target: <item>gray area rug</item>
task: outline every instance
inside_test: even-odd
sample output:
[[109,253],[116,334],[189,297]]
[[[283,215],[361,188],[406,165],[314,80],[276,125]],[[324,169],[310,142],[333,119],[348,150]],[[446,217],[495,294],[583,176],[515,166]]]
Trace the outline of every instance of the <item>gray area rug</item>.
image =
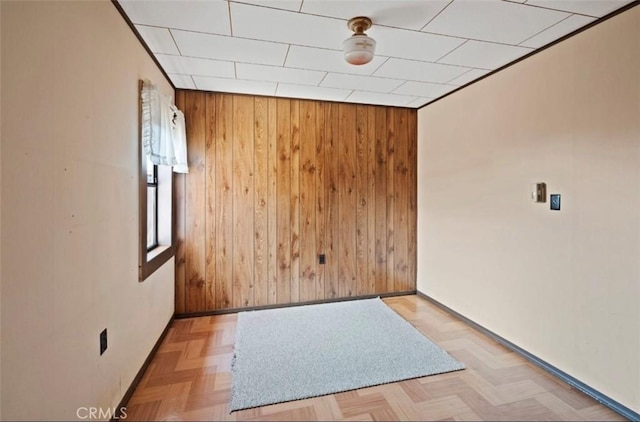
[[232,370],[232,388],[230,411],[318,396],[413,378],[465,369],[463,365],[433,343],[377,298],[373,299],[238,313],[238,318]]

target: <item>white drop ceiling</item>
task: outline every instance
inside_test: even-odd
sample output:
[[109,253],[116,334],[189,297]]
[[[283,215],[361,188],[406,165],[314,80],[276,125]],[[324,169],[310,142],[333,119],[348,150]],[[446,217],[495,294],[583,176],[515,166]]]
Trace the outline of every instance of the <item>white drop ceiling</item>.
[[[408,107],[420,107],[620,8],[631,2],[624,0],[268,0],[151,0],[119,0],[120,5],[133,25],[177,88]],[[366,33],[377,41],[376,56],[371,63],[361,66],[348,65],[343,59],[342,42],[351,35],[346,22],[354,16],[368,16],[375,24]]]

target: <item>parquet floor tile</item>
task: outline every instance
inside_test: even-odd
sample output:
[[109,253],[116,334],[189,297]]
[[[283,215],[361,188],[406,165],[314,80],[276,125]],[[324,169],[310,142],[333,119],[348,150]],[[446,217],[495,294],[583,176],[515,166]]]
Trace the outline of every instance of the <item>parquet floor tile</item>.
[[386,421],[391,420],[508,420],[513,421],[542,420],[625,420],[621,416],[537,367],[418,296],[404,296],[384,299],[385,303],[441,347],[467,366],[466,370],[334,394],[229,413],[228,408],[231,391],[231,365],[236,324],[236,314],[175,320],[153,359],[127,406],[127,419],[139,421],[154,420],[256,420],[300,421],[312,420]]

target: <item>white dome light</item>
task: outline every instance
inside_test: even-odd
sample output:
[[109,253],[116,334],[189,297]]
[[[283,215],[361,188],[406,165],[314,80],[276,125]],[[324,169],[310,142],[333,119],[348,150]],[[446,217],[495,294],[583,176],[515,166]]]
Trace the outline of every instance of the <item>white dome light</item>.
[[372,23],[370,19],[366,17],[355,17],[348,21],[348,27],[355,32],[354,34],[343,42],[344,57],[347,62],[353,65],[362,65],[370,62],[374,56],[376,45],[376,41],[372,38],[366,35],[364,32],[371,27]]

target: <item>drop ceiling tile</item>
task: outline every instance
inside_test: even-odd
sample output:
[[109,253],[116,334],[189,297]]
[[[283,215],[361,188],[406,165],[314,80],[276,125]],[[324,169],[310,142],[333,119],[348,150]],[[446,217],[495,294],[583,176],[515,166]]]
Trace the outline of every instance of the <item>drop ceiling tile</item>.
[[299,11],[302,4],[302,0],[233,0],[236,2],[268,7],[272,8],[279,9],[291,10],[297,12]]
[[150,50],[154,53],[180,54],[172,37],[168,29],[136,25],[135,27],[139,34],[145,41]]
[[411,95],[424,97],[437,98],[459,87],[456,86],[441,84],[418,82],[409,81],[394,91],[394,94]]
[[418,108],[434,100],[434,98],[422,97],[418,97],[413,101],[407,104],[408,107]]
[[[423,32],[376,26],[374,26],[366,33],[377,41],[376,54],[384,56],[394,57],[427,61],[436,61],[463,43],[464,39],[424,33]],[[338,48],[343,48],[341,44]]]
[[276,66],[271,66],[257,65],[242,63],[236,63],[236,73],[238,79],[253,80],[261,80],[294,84],[307,85],[317,85],[326,74],[326,72],[310,70],[293,69]]
[[[123,8],[175,86],[182,88],[398,106],[419,107],[559,38],[630,2],[626,0],[358,0],[184,0],[180,1],[120,0]],[[371,63],[361,66],[350,66],[343,60],[342,43],[350,34],[345,22],[354,15],[369,15],[375,23],[367,33],[377,41],[376,55]]]
[[426,26],[423,31],[440,34],[445,34],[472,39],[512,44],[517,44],[567,17],[568,13],[497,0],[456,0]]
[[559,10],[587,15],[595,17],[602,17],[609,13],[618,9],[631,2],[627,0],[584,0],[580,1],[574,0],[528,0],[525,4],[552,9]]
[[233,35],[238,37],[309,46],[337,49],[341,49],[344,39],[349,37],[351,33],[343,20],[309,15],[287,11],[236,3],[231,3],[231,12]]
[[366,16],[373,20],[374,25],[383,25],[416,30],[420,29],[435,16],[448,4],[450,0],[433,0],[429,1],[415,0],[348,0],[338,1],[316,0],[304,0],[301,12],[324,16],[340,18],[347,20],[356,16]]
[[156,57],[165,71],[168,73],[188,75],[193,75],[228,78],[235,78],[235,72],[233,62],[208,59],[160,54],[155,54]]
[[539,48],[543,46],[596,20],[596,18],[579,15],[573,15],[568,18],[549,28],[521,43],[520,46],[535,48]]
[[259,95],[274,95],[277,83],[272,82],[248,81],[231,79],[215,78],[200,76],[192,76],[198,90],[203,90],[221,92],[239,93]]
[[460,47],[440,60],[439,63],[487,69],[496,69],[532,51],[532,49],[521,47],[470,40]]
[[226,1],[142,1],[120,0],[119,3],[125,11],[130,20],[135,24],[142,24],[152,26],[163,27],[211,33],[230,35],[230,31],[228,5]]
[[297,85],[285,84],[280,83],[277,88],[276,96],[282,97],[301,98],[306,98],[330,101],[343,101],[351,92],[351,90],[338,89],[322,87],[317,87]]
[[447,82],[447,84],[451,85],[455,85],[459,86],[464,85],[490,72],[490,70],[480,69],[472,69],[467,72]]
[[392,78],[428,82],[446,82],[466,72],[470,68],[441,64],[431,63],[392,58],[382,65],[374,74],[376,76]]
[[342,51],[330,50],[298,46],[292,45],[289,50],[285,65],[287,67],[318,70],[341,73],[365,75],[370,75],[388,58],[379,56],[375,56],[371,63],[364,65],[356,66],[346,63]]
[[181,74],[177,74],[167,73],[167,74],[176,88],[187,89],[197,89],[190,75]]
[[286,44],[282,44],[215,35],[190,32],[175,30],[171,30],[173,36],[182,55],[186,56],[253,63],[259,64],[278,65],[282,65],[285,59],[288,46]]
[[380,78],[376,77],[351,75],[335,73],[329,73],[323,81],[322,80],[321,86],[336,88],[340,88],[352,90],[357,90],[374,92],[389,93],[402,84],[405,81],[394,79]]
[[360,91],[355,91],[344,100],[347,102],[369,104],[384,105],[405,107],[417,98],[414,96],[410,96],[391,94],[375,93]]

